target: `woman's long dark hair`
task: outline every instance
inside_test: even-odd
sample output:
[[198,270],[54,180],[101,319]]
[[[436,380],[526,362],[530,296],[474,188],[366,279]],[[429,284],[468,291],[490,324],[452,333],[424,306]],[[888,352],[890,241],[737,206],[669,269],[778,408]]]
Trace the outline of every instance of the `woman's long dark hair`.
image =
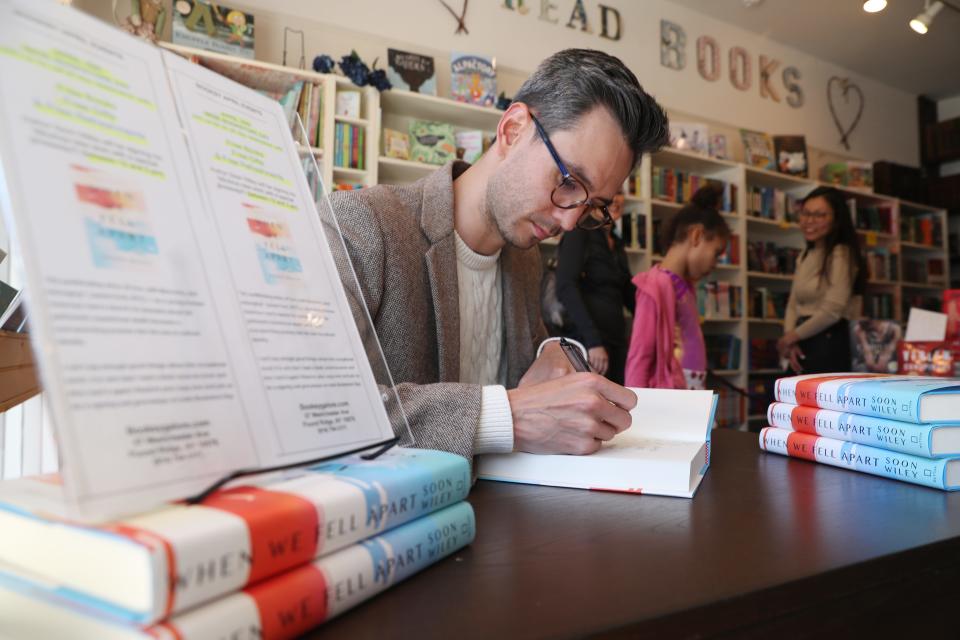
[[[856,295],[863,294],[866,287],[867,271],[847,201],[847,196],[837,189],[830,187],[817,187],[803,198],[802,204],[816,198],[822,198],[826,201],[833,213],[834,221],[830,230],[824,239],[824,244],[825,253],[820,272],[821,279],[826,279],[829,283],[829,273],[833,250],[837,245],[845,245],[849,249],[851,274],[853,283],[852,292]],[[808,242],[804,254],[813,247],[813,243]]]

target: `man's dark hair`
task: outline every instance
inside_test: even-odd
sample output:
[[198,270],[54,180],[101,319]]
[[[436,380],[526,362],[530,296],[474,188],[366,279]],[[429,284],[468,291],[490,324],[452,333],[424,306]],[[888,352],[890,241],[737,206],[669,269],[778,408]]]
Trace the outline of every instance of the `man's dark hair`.
[[532,75],[523,83],[513,101],[525,104],[532,110],[548,133],[572,129],[580,117],[598,105],[606,108],[619,124],[637,163],[644,152],[654,152],[669,143],[668,117],[656,100],[644,91],[635,75],[617,58],[598,50],[582,49],[567,49],[558,52],[543,61]]

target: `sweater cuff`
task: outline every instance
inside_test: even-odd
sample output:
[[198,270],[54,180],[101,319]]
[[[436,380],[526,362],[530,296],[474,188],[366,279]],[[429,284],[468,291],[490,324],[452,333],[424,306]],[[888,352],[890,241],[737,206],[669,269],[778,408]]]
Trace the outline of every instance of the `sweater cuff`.
[[481,409],[478,427],[474,438],[475,454],[502,453],[509,453],[513,451],[514,439],[512,413],[505,387],[497,385],[487,385],[482,387]]
[[[539,346],[536,354],[536,358],[539,358],[543,350],[548,343],[560,341],[561,337],[551,337],[544,340]],[[587,350],[582,343],[577,340],[567,337],[565,338],[567,341],[577,346],[583,355],[585,360],[589,358]]]

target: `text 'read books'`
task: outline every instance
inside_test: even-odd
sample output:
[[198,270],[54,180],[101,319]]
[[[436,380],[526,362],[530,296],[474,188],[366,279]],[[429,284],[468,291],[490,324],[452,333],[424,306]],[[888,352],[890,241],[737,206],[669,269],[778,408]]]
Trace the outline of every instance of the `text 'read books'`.
[[960,424],[941,423],[937,424],[918,424],[796,405],[777,402],[770,405],[767,414],[768,424],[773,427],[867,445],[929,458],[960,455]]
[[172,640],[207,640],[217,638],[256,638],[260,640],[283,640],[297,637],[411,576],[471,543],[475,535],[475,517],[470,503],[461,502],[385,533],[173,617],[156,625],[145,628],[118,624],[67,603],[37,586],[0,571],[0,637],[31,638],[95,638],[102,640],[145,638]]
[[931,377],[842,373],[838,374],[810,374],[778,379],[775,385],[775,399],[780,402],[809,406],[920,424],[936,422],[960,422],[960,380]]
[[27,286],[32,341],[63,460],[64,489],[75,518],[107,520],[196,494],[233,471],[293,464],[362,449],[393,440],[394,433],[364,345],[281,106],[274,100],[113,28],[72,8],[48,2],[0,0],[0,208],[17,246]]
[[712,391],[633,389],[639,401],[631,412],[632,426],[607,443],[597,452],[587,456],[516,453],[483,455],[478,460],[478,475],[481,479],[587,489],[684,497],[693,496],[709,466],[710,458],[710,433],[714,420],[716,397]]
[[462,456],[440,451],[395,448],[372,461],[351,457],[315,466],[293,477],[257,486],[240,486],[215,493],[198,505],[172,505],[140,516],[91,528],[44,516],[37,497],[55,485],[31,478],[5,483],[6,493],[0,493],[0,562],[28,572],[54,587],[62,597],[75,599],[125,621],[147,624],[248,585],[465,499],[470,487],[469,463]]
[[767,427],[761,430],[759,441],[760,448],[766,451],[911,483],[949,491],[960,489],[960,457],[932,459],[865,445],[771,427]]

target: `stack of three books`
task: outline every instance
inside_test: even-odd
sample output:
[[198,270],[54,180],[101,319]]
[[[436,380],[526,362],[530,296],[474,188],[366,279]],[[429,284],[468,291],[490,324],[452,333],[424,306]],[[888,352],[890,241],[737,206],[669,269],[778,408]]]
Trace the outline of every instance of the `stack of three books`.
[[276,639],[296,637],[379,593],[472,542],[476,531],[473,508],[465,502],[471,482],[467,459],[446,452],[397,448],[370,462],[356,457],[317,466],[270,482],[221,490],[197,505],[176,504],[121,521],[91,525],[70,522],[48,513],[42,497],[57,486],[38,478],[0,482],[0,637],[47,638],[247,638]]
[[769,406],[767,417],[770,426],[761,430],[759,441],[762,450],[948,491],[960,489],[960,380],[930,377],[865,374],[798,375],[777,380],[774,395],[776,401]]

